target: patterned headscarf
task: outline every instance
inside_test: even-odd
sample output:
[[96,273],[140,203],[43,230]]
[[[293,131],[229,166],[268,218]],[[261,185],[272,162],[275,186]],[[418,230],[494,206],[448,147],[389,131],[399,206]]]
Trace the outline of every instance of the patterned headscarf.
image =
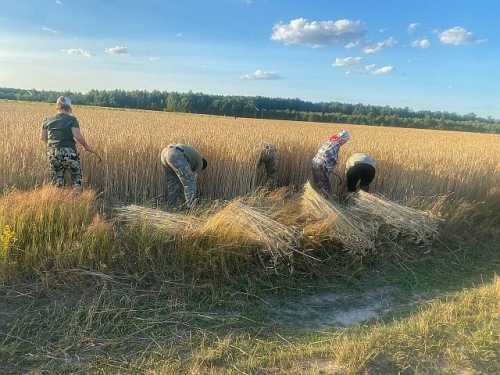
[[333,135],[328,139],[332,142],[338,142],[343,145],[344,144],[350,140],[351,136],[349,132],[345,129],[342,129],[340,132]]

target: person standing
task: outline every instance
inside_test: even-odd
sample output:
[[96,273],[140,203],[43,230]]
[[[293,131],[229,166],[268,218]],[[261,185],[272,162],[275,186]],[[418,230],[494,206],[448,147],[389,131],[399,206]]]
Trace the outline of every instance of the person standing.
[[346,174],[347,188],[348,192],[356,192],[358,188],[358,183],[360,189],[366,192],[369,192],[369,188],[376,175],[376,161],[370,155],[363,153],[355,153],[347,160],[346,169]]
[[196,205],[198,197],[197,180],[198,174],[207,167],[207,161],[201,156],[200,152],[190,145],[182,144],[171,144],[161,151],[161,164],[164,166],[167,183],[167,204],[171,207],[176,207],[178,201],[184,196],[185,204],[188,208],[192,208]]
[[72,114],[72,104],[70,99],[61,95],[56,102],[57,115],[43,121],[41,139],[47,146],[47,154],[50,166],[51,178],[52,183],[58,187],[62,187],[65,185],[64,178],[65,172],[69,170],[71,174],[72,185],[75,190],[82,190],[82,172],[80,158],[76,146],[76,142],[82,145],[87,152],[93,152],[92,148],[86,141],[80,130],[78,119]]
[[329,199],[332,195],[332,182],[333,172],[337,164],[340,148],[350,140],[350,133],[343,128],[339,133],[332,135],[326,142],[322,144],[312,161],[312,177],[313,187]]

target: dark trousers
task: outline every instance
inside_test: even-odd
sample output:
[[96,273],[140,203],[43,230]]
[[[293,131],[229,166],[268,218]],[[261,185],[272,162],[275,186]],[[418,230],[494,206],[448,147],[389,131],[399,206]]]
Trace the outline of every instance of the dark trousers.
[[359,163],[347,170],[346,174],[347,182],[347,187],[349,192],[353,192],[357,191],[358,183],[362,191],[369,192],[369,186],[375,177],[376,171],[374,167],[368,164]]

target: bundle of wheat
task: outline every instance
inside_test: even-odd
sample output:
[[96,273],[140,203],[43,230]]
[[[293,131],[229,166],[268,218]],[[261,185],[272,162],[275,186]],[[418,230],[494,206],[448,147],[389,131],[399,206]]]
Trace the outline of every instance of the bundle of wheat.
[[302,198],[302,209],[313,219],[311,223],[306,226],[304,230],[306,235],[311,237],[320,239],[324,238],[333,240],[339,242],[344,249],[356,255],[363,255],[375,248],[375,240],[378,229],[378,225],[373,222],[365,222],[351,212],[339,207],[319,194],[308,182],[304,187],[304,192]]
[[238,199],[233,201],[214,215],[210,216],[202,227],[198,230],[197,235],[201,238],[209,238],[215,241],[217,247],[236,247],[240,249],[245,246],[257,246],[269,256],[273,268],[284,263],[290,265],[291,258],[296,249],[297,234],[293,227],[288,227],[274,220],[261,208],[250,207]]
[[350,205],[349,209],[352,213],[360,216],[367,215],[371,217],[375,220],[387,225],[387,231],[380,235],[388,235],[392,237],[403,236],[407,239],[418,244],[428,243],[437,237],[439,230],[439,226],[441,219],[430,213],[422,211],[392,202],[377,195],[360,191],[349,198]]
[[203,222],[199,217],[178,213],[172,213],[156,209],[152,209],[135,205],[128,205],[130,206],[121,207],[116,209],[116,217],[121,221],[128,224],[146,224],[158,229],[169,235],[176,237],[189,235],[199,228]]

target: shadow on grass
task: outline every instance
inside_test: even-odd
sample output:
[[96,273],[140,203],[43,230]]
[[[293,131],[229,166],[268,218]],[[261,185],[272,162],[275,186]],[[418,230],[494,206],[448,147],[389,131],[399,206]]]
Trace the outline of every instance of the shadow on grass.
[[[90,372],[113,373],[144,373],[146,369],[160,366],[163,373],[185,372],[186,366],[202,366],[201,374],[209,365],[220,369],[242,352],[232,343],[231,337],[244,338],[258,346],[262,342],[287,346],[293,341],[322,340],[325,334],[341,335],[343,327],[363,322],[366,327],[376,326],[381,321],[410,317],[421,305],[429,300],[490,281],[500,269],[500,247],[494,223],[471,231],[471,223],[461,222],[462,213],[431,252],[403,251],[405,258],[400,260],[398,249],[393,249],[368,263],[338,265],[345,259],[334,259],[316,274],[298,272],[291,276],[244,273],[234,277],[215,280],[197,278],[183,270],[170,269],[161,277],[142,274],[124,276],[79,270],[68,270],[47,274],[40,280],[31,284],[5,285],[0,288],[0,368],[3,373],[86,373]],[[473,224],[480,225],[482,218],[498,218],[489,209],[469,217]],[[472,237],[467,239],[463,233],[470,233]]]
[[[224,285],[198,282],[187,278],[144,284],[144,280],[80,271],[67,271],[64,276],[65,283],[54,289],[54,280],[46,280],[50,287],[42,283],[2,287],[0,298],[1,321],[0,326],[0,363],[4,373],[14,373],[18,371],[79,372],[83,373],[103,367],[112,372],[140,372],[137,363],[143,358],[161,358],[172,366],[190,360],[192,351],[204,346],[216,349],[220,339],[229,335],[263,340],[280,337],[286,340],[303,340],[325,332],[334,332],[343,326],[360,323],[366,319],[368,327],[380,318],[399,319],[410,316],[421,303],[446,294],[489,281],[500,268],[500,252],[496,241],[481,243],[473,241],[438,247],[434,252],[404,265],[381,260],[368,266],[356,277],[337,274],[319,279],[301,276],[285,278],[276,276],[256,279],[245,276]],[[364,311],[375,303],[381,304],[350,322],[345,311]],[[150,351],[162,353],[156,356]],[[67,283],[73,277],[75,282]]]

